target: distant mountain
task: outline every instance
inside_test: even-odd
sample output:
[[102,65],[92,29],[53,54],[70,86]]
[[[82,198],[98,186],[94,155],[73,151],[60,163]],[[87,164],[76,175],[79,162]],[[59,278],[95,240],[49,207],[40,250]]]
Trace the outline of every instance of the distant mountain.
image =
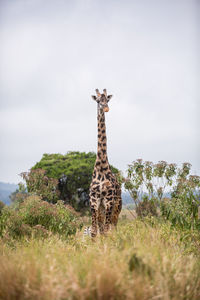
[[122,199],[123,205],[132,204],[133,204],[133,199],[131,197],[129,193],[124,191],[123,193],[122,191]]
[[[131,197],[129,193],[130,192],[124,191],[122,193],[122,202],[124,206],[132,204],[132,205],[136,205],[134,203],[134,201]],[[166,192],[164,193],[162,198],[171,198],[171,193],[172,191],[168,192]],[[141,200],[141,197],[138,198]]]
[[10,203],[10,197],[9,199],[10,194],[14,192],[18,187],[18,185],[14,184],[7,183],[1,182],[0,183],[0,200],[6,204],[9,205]]

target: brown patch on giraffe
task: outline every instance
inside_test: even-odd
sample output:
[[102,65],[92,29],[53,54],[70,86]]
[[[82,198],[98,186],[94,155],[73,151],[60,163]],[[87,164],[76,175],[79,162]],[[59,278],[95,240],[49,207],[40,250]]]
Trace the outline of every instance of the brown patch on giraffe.
[[104,185],[107,187],[110,186],[110,181],[106,180],[108,181],[105,181]]

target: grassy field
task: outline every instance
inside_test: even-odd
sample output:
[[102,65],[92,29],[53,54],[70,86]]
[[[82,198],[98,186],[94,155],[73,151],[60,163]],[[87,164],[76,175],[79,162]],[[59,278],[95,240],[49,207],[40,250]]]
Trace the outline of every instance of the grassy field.
[[122,218],[119,223],[117,232],[112,232],[106,237],[97,237],[95,243],[88,237],[83,237],[82,231],[67,240],[62,240],[56,234],[44,239],[34,239],[6,242],[0,239],[0,299],[6,300],[19,299],[57,300],[64,299],[154,299],[200,299],[200,245],[198,233],[183,234],[176,230],[172,230],[169,224],[159,222],[153,219],[144,221]]

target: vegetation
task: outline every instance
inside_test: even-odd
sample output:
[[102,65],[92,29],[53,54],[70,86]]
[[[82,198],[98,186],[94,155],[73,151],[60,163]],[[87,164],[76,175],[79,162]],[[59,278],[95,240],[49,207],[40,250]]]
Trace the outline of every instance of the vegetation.
[[168,187],[173,185],[174,179],[176,172],[177,166],[174,164],[168,164],[164,161],[160,161],[156,165],[149,161],[143,162],[141,158],[129,165],[127,172],[128,173],[128,177],[125,183],[125,187],[130,193],[135,203],[136,207],[138,206],[140,201],[143,200],[143,196],[148,196],[148,200],[154,200],[156,199],[161,200],[166,189]]
[[24,184],[19,182],[18,187],[14,192],[9,195],[9,197],[11,201],[12,204],[18,205],[20,203],[24,202],[25,200],[29,195],[27,192],[27,190]]
[[2,210],[5,205],[0,199],[0,215],[1,213]]
[[[53,178],[49,178],[46,174],[46,171],[42,169],[35,169],[37,170],[32,170],[29,172],[25,172],[21,173],[22,178],[26,181],[27,189],[29,194],[35,194],[42,198],[42,200],[47,201],[51,203],[55,203],[58,201],[60,193],[58,189],[58,180]],[[21,196],[22,198],[22,193],[17,193],[16,197],[17,196],[19,197]]]
[[[195,176],[190,174],[191,166],[189,163],[183,163],[181,168],[179,168],[174,164],[169,164],[164,161],[161,161],[156,164],[148,161],[144,163],[140,158],[129,165],[128,172],[128,177],[125,183],[125,187],[129,192],[132,197],[136,207],[136,211],[139,216],[157,215],[157,208],[159,208],[163,217],[168,220],[171,221],[172,225],[176,225],[182,228],[196,228],[200,229],[200,220],[198,216],[198,208],[200,205],[200,176]],[[162,198],[167,188],[169,191],[169,198]]]
[[[190,174],[191,165],[185,162],[180,169],[174,164],[168,164],[162,161],[155,164],[138,160],[129,165],[128,172],[128,177],[125,181],[125,187],[129,192],[135,204],[135,210],[122,210],[117,231],[111,231],[105,236],[98,236],[95,240],[83,235],[82,226],[91,224],[90,217],[82,217],[70,206],[64,203],[70,200],[76,208],[78,202],[74,200],[89,188],[89,165],[93,171],[94,154],[81,154],[76,151],[65,156],[55,155],[44,155],[41,166],[39,163],[29,172],[22,175],[26,181],[28,192],[20,183],[18,191],[11,196],[13,203],[10,207],[5,206],[0,208],[0,299],[8,300],[12,299],[49,300],[80,299],[84,300],[97,299],[125,299],[195,300],[200,299],[200,217],[198,213],[200,202],[200,178]],[[62,183],[62,173],[67,176]],[[65,201],[58,200],[62,194]],[[64,161],[65,170],[60,161]],[[84,161],[87,166],[81,167]]]
[[[87,153],[83,152],[69,152],[65,155],[57,154],[44,154],[41,160],[33,166],[30,172],[25,172],[21,174],[26,183],[27,187],[29,193],[34,193],[40,196],[44,200],[54,203],[56,203],[58,199],[62,199],[67,203],[71,205],[76,209],[79,210],[88,205],[89,197],[89,187],[91,182],[94,165],[96,158],[96,154],[92,152]],[[111,168],[114,173],[119,173],[118,169],[111,166]]]
[[60,239],[56,234],[44,239],[38,238],[16,241],[13,246],[0,242],[0,299],[39,299],[47,300],[72,299],[159,299],[165,300],[172,299],[199,299],[200,293],[200,262],[199,258],[200,240],[196,232],[191,233],[191,238],[183,238],[183,231],[172,229],[169,223],[158,222],[155,218],[142,220],[120,221],[117,232],[113,232],[104,238],[97,237],[95,244],[90,238],[83,239],[82,233],[78,233],[69,240]]
[[36,196],[29,196],[22,202],[14,206],[8,207],[4,207],[1,212],[0,219],[0,236],[6,239],[20,239],[25,237],[29,238],[32,236],[47,236],[52,233],[56,233],[62,235],[66,237],[72,234],[75,234],[77,230],[82,227],[82,223],[72,211],[64,205],[62,201],[58,201],[56,205],[51,204],[45,201],[42,201],[40,197]]

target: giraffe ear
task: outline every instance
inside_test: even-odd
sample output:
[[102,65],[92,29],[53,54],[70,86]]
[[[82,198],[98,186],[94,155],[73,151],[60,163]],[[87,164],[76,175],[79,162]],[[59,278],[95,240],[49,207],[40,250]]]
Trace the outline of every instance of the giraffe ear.
[[108,95],[107,98],[108,103],[110,100],[113,96],[114,95]]
[[97,97],[93,95],[91,96],[93,100],[97,101]]

